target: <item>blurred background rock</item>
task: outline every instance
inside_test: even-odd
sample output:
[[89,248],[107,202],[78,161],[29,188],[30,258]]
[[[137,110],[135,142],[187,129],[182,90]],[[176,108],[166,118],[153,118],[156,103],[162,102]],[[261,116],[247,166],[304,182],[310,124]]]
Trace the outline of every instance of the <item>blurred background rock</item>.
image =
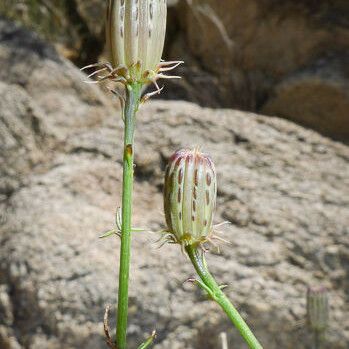
[[[349,142],[349,4],[347,0],[190,0],[169,0],[169,21],[165,55],[167,59],[185,59],[185,65],[178,71],[186,78],[168,84],[162,98],[183,99],[212,107],[228,107],[285,117],[336,139]],[[106,0],[22,0],[15,2],[11,0],[1,0],[0,12],[25,24],[56,44],[60,52],[80,67],[104,58],[104,15]]]

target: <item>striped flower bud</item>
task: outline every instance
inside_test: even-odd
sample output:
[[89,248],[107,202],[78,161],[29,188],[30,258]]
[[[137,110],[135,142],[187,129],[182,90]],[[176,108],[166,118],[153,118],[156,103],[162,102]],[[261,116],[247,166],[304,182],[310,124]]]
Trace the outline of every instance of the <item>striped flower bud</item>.
[[307,291],[307,318],[310,329],[316,332],[320,332],[325,331],[328,323],[329,313],[328,290],[324,287],[309,287]]
[[167,5],[166,0],[109,0],[107,11],[106,34],[110,55],[112,65],[114,69],[120,68],[119,74],[125,78],[140,82],[149,78],[157,71],[160,63],[164,45],[166,26]]
[[174,241],[179,243],[185,246],[204,242],[209,239],[213,231],[213,218],[216,205],[216,192],[217,192],[215,167],[209,156],[196,150],[188,150],[184,149],[176,152],[170,159],[166,170],[164,190],[164,209],[168,231],[172,236]]
[[163,50],[166,30],[166,26],[167,4],[166,0],[108,0],[106,24],[106,39],[110,54],[111,62],[97,63],[85,66],[80,70],[95,69],[86,77],[95,79],[93,81],[87,80],[88,83],[96,83],[108,80],[109,81],[121,83],[127,86],[134,84],[146,85],[152,83],[156,87],[155,91],[147,93],[142,99],[143,102],[156,94],[160,94],[162,90],[157,83],[157,79],[176,79],[181,77],[168,75],[166,73],[178,67],[184,61],[162,61],[161,58]]

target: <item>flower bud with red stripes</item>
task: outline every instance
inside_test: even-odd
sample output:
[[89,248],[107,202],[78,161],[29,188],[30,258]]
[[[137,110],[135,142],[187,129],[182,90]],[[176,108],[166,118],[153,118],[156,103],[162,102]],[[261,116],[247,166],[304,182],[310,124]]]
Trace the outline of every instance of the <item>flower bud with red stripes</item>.
[[178,151],[171,156],[166,170],[164,192],[164,209],[168,231],[171,235],[174,242],[180,243],[183,246],[200,244],[210,239],[213,232],[213,218],[216,206],[217,187],[216,182],[216,173],[214,165],[210,157],[197,150],[191,150],[186,149]]
[[167,5],[165,0],[109,0],[108,5],[107,12],[106,35],[113,68],[121,67],[125,67],[133,80],[140,80],[144,79],[148,76],[148,72],[155,72],[160,62],[164,44],[166,28],[166,23]]
[[167,0],[108,0],[106,20],[106,40],[111,62],[98,63],[85,66],[82,70],[95,68],[95,70],[88,75],[88,79],[94,77],[94,81],[87,81],[92,83],[96,83],[104,81],[110,81],[127,85],[138,84],[142,86],[152,83],[156,88],[156,90],[147,94],[143,97],[143,102],[155,94],[160,94],[162,88],[160,88],[157,81],[160,79],[176,79],[180,77],[166,74],[179,66],[184,61],[164,61],[161,59],[164,46],[166,30],[167,4]]

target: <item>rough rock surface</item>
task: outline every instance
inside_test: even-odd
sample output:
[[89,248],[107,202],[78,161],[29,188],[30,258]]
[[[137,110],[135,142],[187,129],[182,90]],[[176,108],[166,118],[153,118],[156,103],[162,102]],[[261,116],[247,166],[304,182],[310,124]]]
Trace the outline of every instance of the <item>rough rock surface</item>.
[[113,104],[100,90],[95,88],[90,85],[81,83],[85,76],[77,70],[73,64],[58,55],[52,47],[38,39],[33,33],[19,28],[8,21],[0,20],[0,84],[0,88],[2,97],[0,101],[0,122],[1,148],[0,159],[3,169],[0,181],[0,195],[10,194],[40,162],[45,163],[52,154],[44,152],[42,148],[47,147],[53,148],[63,146],[65,141],[72,129],[83,129],[98,125],[106,111],[110,112]]
[[[338,68],[330,62],[349,55],[349,3],[344,0],[297,1],[253,0],[180,0],[177,10],[177,17],[180,24],[176,35],[170,43],[169,52],[171,58],[179,57],[187,63],[182,69],[183,74],[187,77],[186,81],[176,81],[173,89],[169,90],[171,96],[177,96],[198,102],[206,106],[217,106],[236,107],[248,110],[267,111],[269,115],[283,116],[337,138],[349,140],[348,113],[342,106],[347,106],[349,102],[348,88],[349,73],[345,62],[338,77]],[[307,78],[299,78],[305,70],[312,75]],[[314,75],[314,65],[320,71]],[[323,72],[327,75],[322,79]],[[298,84],[295,88],[295,78]]]
[[276,114],[296,121],[306,126],[315,128],[322,133],[330,135],[338,139],[349,140],[349,118],[348,114],[349,108],[349,76],[348,72],[349,53],[342,56],[338,55],[318,60],[313,66],[304,69],[286,79],[274,88],[274,94],[261,109],[265,114]]
[[[187,78],[168,82],[162,98],[173,99],[184,99],[209,107],[231,107],[285,117],[336,139],[349,142],[348,110],[349,98],[348,92],[349,74],[347,67],[349,47],[349,4],[347,0],[206,0],[168,0],[168,30],[164,56],[169,59],[183,59],[186,64],[178,72]],[[30,11],[20,2],[14,6],[13,1],[7,0],[0,8],[0,12],[16,18],[40,31],[44,35],[57,43],[62,52],[80,67],[95,62],[103,54],[104,40],[104,25],[103,18],[107,0],[73,0],[55,1],[48,5],[50,10],[34,16],[38,9]]]
[[[1,185],[0,276],[0,348],[13,349],[105,348],[102,321],[105,303],[115,303],[118,239],[98,240],[99,233],[113,225],[115,207],[120,201],[122,123],[115,109],[97,88],[82,83],[82,74],[31,35],[6,23],[6,36],[1,25],[0,46],[1,82],[0,88],[1,154],[1,176],[11,185]],[[304,327],[296,326],[305,316],[305,289],[308,284],[326,283],[331,292],[331,326],[328,332],[329,348],[346,349],[349,341],[348,292],[349,148],[284,120],[230,110],[210,110],[188,102],[151,102],[142,108],[138,119],[134,224],[156,231],[162,227],[162,176],[167,157],[177,148],[198,145],[213,156],[219,176],[219,199],[217,223],[227,219],[233,223],[222,234],[233,243],[223,248],[221,254],[212,253],[208,257],[209,265],[221,284],[229,284],[227,291],[267,349],[292,348],[309,349],[310,337]],[[157,234],[144,233],[134,236],[130,298],[130,348],[134,348],[153,327],[158,329],[157,349],[220,349],[218,334],[227,330],[232,348],[245,348],[244,344],[217,307],[191,285],[182,283],[194,273],[177,246],[156,247]]]

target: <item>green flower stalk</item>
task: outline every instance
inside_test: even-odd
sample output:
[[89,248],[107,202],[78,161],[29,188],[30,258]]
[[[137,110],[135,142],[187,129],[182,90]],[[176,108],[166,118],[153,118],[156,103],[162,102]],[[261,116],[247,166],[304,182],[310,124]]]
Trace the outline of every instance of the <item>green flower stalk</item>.
[[314,338],[314,349],[321,349],[325,341],[325,333],[328,326],[329,316],[329,307],[328,292],[325,287],[319,286],[321,287],[308,287],[307,292],[307,322],[309,329],[313,332]]
[[118,296],[117,319],[117,324],[116,341],[118,349],[126,349],[127,322],[128,316],[128,297],[129,277],[131,246],[131,231],[132,201],[134,166],[134,150],[133,146],[134,140],[135,118],[139,105],[141,94],[141,84],[136,83],[127,85],[126,92],[126,100],[124,110],[124,143],[123,166],[123,179],[122,202],[122,215],[121,238],[119,274],[119,287]]
[[210,157],[197,150],[189,150],[185,149],[176,152],[170,159],[166,171],[164,189],[164,208],[167,225],[165,239],[173,243],[179,243],[188,255],[201,280],[192,280],[205,291],[206,291],[213,300],[218,303],[238,330],[251,349],[262,349],[262,347],[246,323],[226,296],[209,271],[207,265],[204,254],[205,250],[203,246],[205,242],[210,242],[217,237],[214,231],[213,218],[216,205],[216,195],[217,189],[215,168]]
[[[163,78],[178,78],[174,76],[170,76],[163,74],[173,69],[183,62],[179,61],[165,62],[161,59],[165,39],[167,6],[166,0],[108,0],[106,23],[106,39],[109,49],[111,62],[92,64],[82,69],[97,68],[88,77],[96,80],[86,82],[95,83],[103,81],[109,81],[123,84],[125,88],[125,96],[120,96],[117,91],[112,91],[119,95],[123,106],[124,136],[122,206],[121,217],[118,212],[116,219],[116,228],[101,236],[105,237],[116,234],[121,238],[119,273],[118,303],[116,314],[117,318],[116,345],[112,348],[126,349],[127,345],[128,299],[130,260],[131,252],[131,231],[135,230],[132,226],[132,201],[134,166],[134,137],[136,121],[136,114],[141,103],[153,95],[162,92],[156,80]],[[145,86],[151,83],[156,86],[156,90],[142,97],[142,92]],[[144,349],[152,343],[155,333],[139,347]],[[105,321],[105,330],[107,337],[107,343],[111,346],[112,341]]]

